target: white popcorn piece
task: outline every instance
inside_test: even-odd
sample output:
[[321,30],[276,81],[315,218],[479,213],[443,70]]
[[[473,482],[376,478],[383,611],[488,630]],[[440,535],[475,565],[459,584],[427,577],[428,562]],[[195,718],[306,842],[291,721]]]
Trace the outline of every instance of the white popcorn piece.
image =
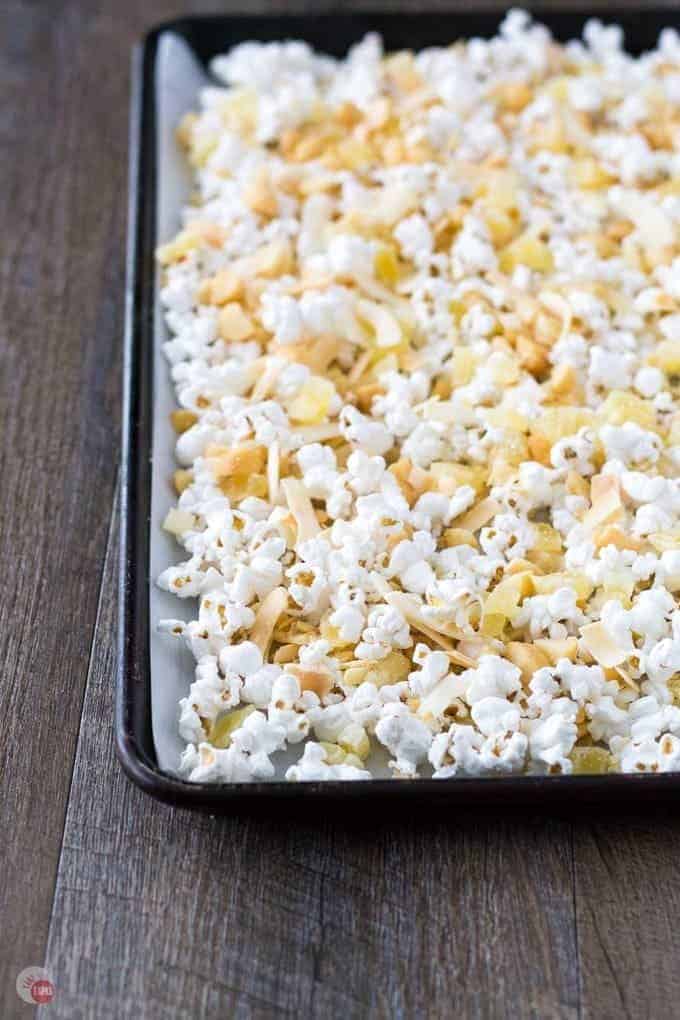
[[561,45],[525,12],[510,10],[495,37],[385,56],[379,36],[369,35],[341,59],[322,56],[302,42],[242,43],[212,63],[215,80],[178,132],[194,173],[192,204],[182,211],[180,234],[159,249],[161,305],[170,336],[162,343],[175,393],[176,504],[164,516],[165,541],[182,549],[156,583],[196,609],[158,624],[161,634],[181,639],[196,662],[176,722],[185,747],[179,770],[193,782],[268,781],[284,770],[277,752],[304,743],[285,777],[294,781],[371,778],[389,751],[394,777],[450,777],[581,770],[591,748],[622,772],[660,772],[680,767],[680,608],[680,439],[676,382],[680,371],[680,198],[680,38],[670,30],[640,59],[625,54],[620,28],[589,20],[581,40]]

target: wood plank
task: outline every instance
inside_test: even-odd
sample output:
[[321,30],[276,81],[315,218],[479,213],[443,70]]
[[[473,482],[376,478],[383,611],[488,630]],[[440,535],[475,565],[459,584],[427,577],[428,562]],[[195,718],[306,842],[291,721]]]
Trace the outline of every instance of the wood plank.
[[[151,803],[124,782],[111,758],[112,606],[107,598],[102,612],[49,945],[60,997],[46,1016],[258,1016],[337,1012],[392,1017],[455,1008],[465,1016],[573,1016],[578,1009],[568,825],[465,819],[427,824],[297,823],[196,819]],[[129,48],[149,25],[183,13],[243,8],[220,0],[66,1],[58,6],[27,0],[7,0],[0,11],[0,156],[2,160],[0,296],[3,515],[6,595],[0,602],[0,707],[7,726],[0,754],[0,847],[6,867],[1,889],[0,1016],[28,1015],[13,993],[15,973],[43,956],[71,774],[115,470],[119,384]],[[644,988],[656,1015],[672,1015],[678,985],[663,943],[674,950],[673,825],[657,836],[650,822],[634,849],[635,832],[598,830],[597,845],[578,835],[578,913],[586,1016],[636,1015],[635,988]],[[373,8],[373,0],[355,3],[301,3],[294,9]],[[641,890],[623,909],[615,901],[620,881]],[[249,12],[291,10],[287,0],[248,4]],[[630,925],[625,953],[616,953],[616,924]]]
[[675,1016],[680,998],[680,977],[677,966],[680,949],[680,932],[677,922],[680,911],[680,867],[677,848],[680,842],[680,823],[661,809],[647,814],[607,820],[576,828],[574,847],[575,886],[583,1020],[618,1020],[630,1018]]
[[103,593],[65,829],[46,963],[58,988],[55,1001],[43,1010],[45,1020],[170,1018],[303,1016],[398,1017],[461,1015],[480,1018],[553,1017],[577,1017],[577,981],[569,829],[567,823],[528,819],[517,823],[470,817],[415,823],[367,818],[324,820],[317,818],[209,818],[178,811],[148,799],[128,783],[115,762],[110,722],[113,698],[116,548],[110,545],[104,576]]
[[0,24],[3,54],[0,64],[0,132],[2,255],[0,262],[0,322],[2,435],[0,469],[2,484],[3,596],[0,602],[0,713],[4,729],[0,750],[0,849],[5,879],[0,885],[3,951],[0,957],[0,1016],[11,1017],[19,1004],[13,987],[17,971],[42,960],[74,755],[114,483],[117,437],[125,163],[124,133],[107,136],[106,126],[111,110],[126,102],[123,76],[102,76],[91,55],[104,42],[101,34],[81,35],[75,10],[56,17],[48,5],[3,3]]

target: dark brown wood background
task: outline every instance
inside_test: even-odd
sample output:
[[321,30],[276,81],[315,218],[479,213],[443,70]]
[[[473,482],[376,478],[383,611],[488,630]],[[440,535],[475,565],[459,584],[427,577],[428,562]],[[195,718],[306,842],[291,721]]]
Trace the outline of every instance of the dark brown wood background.
[[[197,10],[299,11],[305,4],[151,0],[3,1],[0,7],[0,463],[2,578],[0,605],[0,1018],[31,1016],[14,992],[20,969],[45,963],[56,985],[56,999],[40,1013],[45,1018],[113,1020],[300,1017],[618,1020],[623,1017],[668,1020],[680,1016],[680,822],[674,809],[638,811],[634,817],[476,816],[441,811],[436,817],[367,823],[321,815],[290,819],[194,817],[148,800],[124,779],[113,755],[112,722],[117,518],[115,508],[119,431],[129,56],[133,41],[157,21]],[[375,7],[375,3],[335,5],[307,1],[306,10]],[[677,23],[678,4],[671,3],[668,20]]]

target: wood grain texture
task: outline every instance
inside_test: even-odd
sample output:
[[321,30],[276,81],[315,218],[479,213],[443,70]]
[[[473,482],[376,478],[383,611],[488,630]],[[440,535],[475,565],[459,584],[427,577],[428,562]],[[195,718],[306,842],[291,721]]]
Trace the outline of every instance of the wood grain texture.
[[677,849],[680,841],[680,823],[660,810],[652,810],[647,816],[607,821],[577,829],[574,845],[575,895],[581,971],[582,1020],[611,1020],[672,1017],[677,1015],[680,998],[680,976],[677,965],[680,952],[680,930],[676,919],[680,916],[680,868]]
[[395,1018],[460,1016],[485,1018],[554,1017],[575,1020],[578,1014],[569,824],[541,819],[516,822],[462,817],[425,822],[262,818],[211,819],[178,811],[150,801],[128,783],[114,761],[110,722],[113,694],[116,548],[112,543],[107,557],[102,599],[66,823],[46,963],[58,987],[55,1002],[42,1010],[45,1020],[142,1020],[226,1017],[304,1017]]
[[124,135],[107,131],[111,108],[125,102],[125,82],[114,76],[102,85],[92,57],[79,47],[76,11],[55,19],[46,5],[3,4],[0,25],[3,54],[0,64],[0,136],[2,252],[0,263],[0,320],[2,436],[0,470],[2,484],[3,597],[0,601],[0,716],[4,722],[0,753],[0,851],[5,879],[0,885],[3,952],[0,956],[0,1016],[10,1016],[17,1007],[13,981],[19,968],[39,962],[43,953],[76,741],[114,481],[118,425],[118,371],[121,323],[120,295],[125,166]]
[[[221,0],[61,0],[6,0],[0,7],[0,224],[0,355],[3,597],[0,601],[0,709],[6,730],[0,746],[0,851],[5,869],[0,887],[0,1017],[30,1016],[13,991],[17,971],[46,957],[57,984],[57,998],[43,1017],[81,1018],[345,1017],[610,1020],[674,1017],[680,992],[677,970],[680,824],[668,816],[590,824],[547,818],[493,819],[469,816],[405,821],[194,817],[151,802],[125,781],[112,756],[115,541],[111,533],[84,709],[81,714],[113,493],[118,441],[129,55],[132,44],[153,23],[193,12],[420,9],[420,2],[266,0],[241,4]],[[427,0],[429,9],[452,7],[448,0]],[[675,15],[678,0],[661,0]],[[478,0],[479,9],[500,5]]]

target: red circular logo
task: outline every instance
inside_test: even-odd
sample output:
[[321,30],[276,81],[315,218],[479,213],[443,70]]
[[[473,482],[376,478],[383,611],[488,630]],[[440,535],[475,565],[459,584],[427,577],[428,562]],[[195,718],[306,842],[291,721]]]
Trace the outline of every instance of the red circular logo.
[[26,1003],[40,1005],[51,1003],[55,996],[55,986],[48,971],[41,967],[34,966],[26,968],[19,973],[16,980],[16,990],[19,997]]
[[51,1002],[54,997],[54,987],[51,981],[44,979],[40,979],[33,982],[30,988],[30,993],[33,1000],[36,1004],[45,1004]]

